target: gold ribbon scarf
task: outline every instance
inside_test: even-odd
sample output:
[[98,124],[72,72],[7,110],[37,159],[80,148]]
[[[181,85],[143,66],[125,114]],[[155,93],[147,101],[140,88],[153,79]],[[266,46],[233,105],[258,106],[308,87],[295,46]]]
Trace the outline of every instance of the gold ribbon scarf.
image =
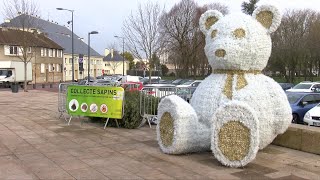
[[217,69],[213,71],[213,74],[227,74],[227,78],[225,82],[225,85],[223,90],[223,94],[227,96],[228,99],[232,99],[233,93],[232,87],[233,83],[233,76],[236,75],[237,75],[236,91],[237,90],[239,90],[243,88],[248,84],[247,81],[244,76],[246,74],[252,74],[257,75],[255,74],[259,74],[262,72],[259,70],[229,70],[221,69]]

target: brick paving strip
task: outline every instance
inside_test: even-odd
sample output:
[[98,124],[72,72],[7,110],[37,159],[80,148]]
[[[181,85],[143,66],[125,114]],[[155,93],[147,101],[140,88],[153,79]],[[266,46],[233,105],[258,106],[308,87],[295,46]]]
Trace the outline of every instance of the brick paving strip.
[[0,179],[320,179],[320,156],[272,145],[259,152],[256,160],[244,168],[237,169],[224,167],[216,160],[210,152],[198,153],[177,156],[163,154],[158,147],[156,139],[155,126],[151,129],[146,126],[139,129],[128,129],[108,128],[104,130],[101,124],[86,123],[81,126],[81,120],[75,118],[70,126],[65,125],[64,120],[58,119],[59,115],[57,111],[57,93],[38,90],[31,90],[27,92],[12,93],[8,90],[0,92]]

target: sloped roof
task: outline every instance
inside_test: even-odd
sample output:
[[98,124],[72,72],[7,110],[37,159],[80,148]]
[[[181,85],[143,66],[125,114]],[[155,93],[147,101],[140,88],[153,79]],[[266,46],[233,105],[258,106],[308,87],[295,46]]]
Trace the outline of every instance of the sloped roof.
[[22,31],[23,30],[8,29],[0,28],[0,44],[5,45],[14,45],[21,46],[24,44],[23,43],[22,39],[26,38],[26,42],[28,42],[28,46],[39,47],[49,48],[58,49],[62,50],[64,48],[62,47],[50,39],[45,36],[41,34],[34,34],[30,32]]
[[[112,52],[111,52],[106,56],[103,58],[103,61],[123,61],[123,58],[119,53],[118,51],[114,51]],[[127,61],[125,58],[124,60]]]
[[[32,16],[23,14],[11,19],[9,23],[5,22],[6,23],[1,24],[1,26],[6,27],[14,27],[21,28],[22,24],[21,21],[24,19],[28,19],[27,22],[29,22],[28,27],[36,29],[43,33],[49,38],[59,45],[64,48],[64,52],[70,54],[72,53],[72,43],[71,39],[72,31],[67,28],[67,27],[48,21]],[[74,54],[82,54],[87,55],[88,53],[88,45],[84,42],[74,33]],[[90,53],[90,55],[95,56],[101,56],[99,53],[90,47],[91,48]]]

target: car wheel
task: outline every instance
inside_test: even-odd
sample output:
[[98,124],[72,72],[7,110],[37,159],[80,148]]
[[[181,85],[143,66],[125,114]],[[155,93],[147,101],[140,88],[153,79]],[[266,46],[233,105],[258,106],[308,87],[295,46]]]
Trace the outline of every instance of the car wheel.
[[291,115],[293,116],[292,120],[292,124],[293,123],[297,124],[299,120],[299,116],[296,114]]

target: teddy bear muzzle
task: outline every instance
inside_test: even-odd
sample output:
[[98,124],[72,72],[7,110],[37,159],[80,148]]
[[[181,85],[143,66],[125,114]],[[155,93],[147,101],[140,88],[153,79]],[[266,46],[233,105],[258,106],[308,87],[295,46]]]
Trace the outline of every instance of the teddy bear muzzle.
[[226,55],[226,51],[223,49],[218,49],[215,51],[215,55],[218,57],[224,57]]

